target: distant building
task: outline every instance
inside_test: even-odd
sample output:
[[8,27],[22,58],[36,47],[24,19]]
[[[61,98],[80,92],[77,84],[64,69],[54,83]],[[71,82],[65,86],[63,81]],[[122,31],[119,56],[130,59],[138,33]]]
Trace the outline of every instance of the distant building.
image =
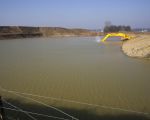
[[132,31],[139,32],[150,32],[150,28],[134,28],[136,29],[132,29]]
[[146,29],[144,29],[140,32],[148,32],[148,30]]

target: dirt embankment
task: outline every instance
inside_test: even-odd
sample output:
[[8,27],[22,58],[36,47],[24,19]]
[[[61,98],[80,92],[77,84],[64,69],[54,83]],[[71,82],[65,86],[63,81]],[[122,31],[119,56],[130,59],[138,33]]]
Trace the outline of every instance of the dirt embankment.
[[87,29],[72,29],[57,27],[31,27],[15,26],[0,26],[0,39],[7,39],[18,38],[35,37],[43,37],[60,36],[94,36],[99,35],[101,34],[93,31],[91,31]]
[[38,27],[25,27],[11,26],[0,26],[0,39],[7,39],[20,38],[33,37],[37,37],[42,36],[42,32],[41,34]]
[[125,41],[123,43],[122,49],[125,54],[132,57],[145,58],[146,58],[150,59],[150,33],[146,33],[148,34],[131,34],[133,37],[133,39]]

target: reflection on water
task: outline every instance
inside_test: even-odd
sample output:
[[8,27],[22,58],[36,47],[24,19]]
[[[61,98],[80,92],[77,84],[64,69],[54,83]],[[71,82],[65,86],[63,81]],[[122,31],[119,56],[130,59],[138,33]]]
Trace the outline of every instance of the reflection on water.
[[[150,82],[150,62],[148,61],[129,58],[121,52],[121,41],[113,41],[109,40],[104,43],[99,43],[98,38],[92,37],[73,37],[61,38],[37,38],[17,40],[12,40],[0,41],[0,85],[6,89],[13,90],[26,93],[30,93],[45,96],[64,99],[71,100],[99,105],[108,106],[145,112],[150,112],[150,96],[149,92]],[[54,103],[59,106],[83,108],[87,105],[83,105],[75,103],[68,103],[64,101],[58,101]],[[20,98],[14,95],[3,93],[1,92],[4,96],[13,98],[20,99]],[[55,102],[52,100],[47,100],[39,99],[49,104]],[[109,110],[105,110],[101,110],[105,112],[110,112]],[[113,110],[111,112],[117,112],[119,111]]]

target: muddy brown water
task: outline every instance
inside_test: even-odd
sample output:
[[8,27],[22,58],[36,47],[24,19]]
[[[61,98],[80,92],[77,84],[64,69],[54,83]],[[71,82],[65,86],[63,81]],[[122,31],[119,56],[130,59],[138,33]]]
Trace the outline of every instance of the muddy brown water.
[[[98,38],[92,37],[56,37],[52,38],[34,38],[22,39],[6,40],[0,41],[0,86],[6,90],[10,90],[30,94],[43,96],[50,97],[47,99],[33,96],[23,95],[41,101],[50,105],[54,105],[58,107],[62,107],[80,109],[89,109],[94,112],[101,113],[105,112],[113,114],[118,113],[131,113],[134,111],[146,113],[150,113],[150,61],[141,59],[130,58],[123,54],[121,50],[121,41],[113,41],[109,40],[104,43],[97,42]],[[28,99],[22,98],[11,93],[5,92],[1,90],[0,92],[5,98],[14,99],[20,101],[22,100],[26,102],[24,103],[37,104],[33,101]],[[122,111],[122,109],[126,111]]]

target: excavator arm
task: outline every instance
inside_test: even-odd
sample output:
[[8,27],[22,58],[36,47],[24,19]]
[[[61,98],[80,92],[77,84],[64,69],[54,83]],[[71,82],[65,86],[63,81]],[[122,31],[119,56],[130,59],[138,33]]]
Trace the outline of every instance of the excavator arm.
[[131,39],[131,36],[128,35],[124,33],[108,33],[101,41],[103,42],[108,38],[112,36],[122,37],[120,38],[124,39]]

